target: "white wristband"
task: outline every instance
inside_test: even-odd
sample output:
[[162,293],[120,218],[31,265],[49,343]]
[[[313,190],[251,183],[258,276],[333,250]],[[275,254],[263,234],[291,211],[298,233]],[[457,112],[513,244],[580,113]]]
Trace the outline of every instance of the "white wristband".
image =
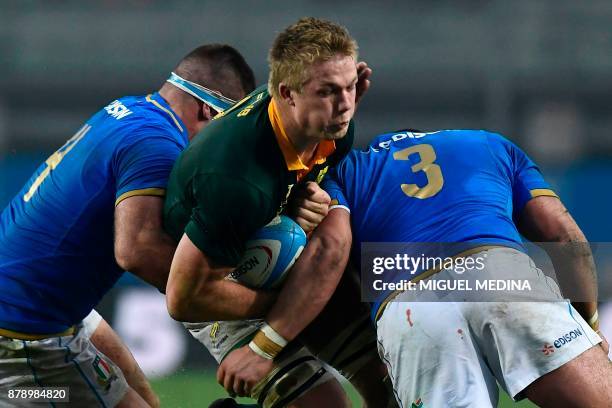
[[275,331],[272,327],[267,324],[269,323],[264,323],[264,324],[260,329],[268,338],[282,348],[284,348],[288,343],[288,341]]
[[273,360],[273,356],[270,355],[261,350],[252,340],[249,344],[249,348],[259,356],[269,360]]

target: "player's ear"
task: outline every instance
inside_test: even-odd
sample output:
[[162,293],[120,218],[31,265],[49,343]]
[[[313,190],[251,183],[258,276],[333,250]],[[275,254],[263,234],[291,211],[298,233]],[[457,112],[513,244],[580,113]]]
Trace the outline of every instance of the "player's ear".
[[216,112],[208,105],[202,102],[198,113],[198,120],[201,121],[205,121],[207,122],[211,120],[216,114]]
[[291,106],[295,106],[294,97],[293,99],[294,93],[286,84],[285,84],[281,82],[278,86],[278,93],[281,99]]

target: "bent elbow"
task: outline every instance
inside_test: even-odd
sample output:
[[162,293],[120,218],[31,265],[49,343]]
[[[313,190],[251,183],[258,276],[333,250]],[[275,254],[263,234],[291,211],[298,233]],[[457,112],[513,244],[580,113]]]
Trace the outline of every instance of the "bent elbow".
[[169,315],[175,320],[182,322],[201,322],[206,321],[219,320],[219,316],[215,314],[214,304],[206,300],[215,298],[202,290],[195,292],[187,291],[183,291],[169,283],[166,289],[166,304]]
[[185,321],[189,321],[188,311],[189,309],[189,300],[182,297],[175,291],[168,287],[166,295],[166,301],[167,309],[169,314],[174,320],[183,322]]
[[140,259],[138,249],[134,247],[129,248],[125,247],[117,247],[116,245],[114,253],[116,262],[122,270],[127,271],[135,271],[139,269],[140,265]]

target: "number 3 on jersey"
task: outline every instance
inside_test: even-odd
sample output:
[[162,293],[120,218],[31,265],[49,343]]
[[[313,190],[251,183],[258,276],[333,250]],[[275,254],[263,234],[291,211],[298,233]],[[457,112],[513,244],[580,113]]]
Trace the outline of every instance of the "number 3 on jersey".
[[92,127],[88,125],[85,125],[59,149],[48,158],[45,162],[47,166],[35,180],[28,191],[23,197],[23,202],[28,202],[36,192],[45,179],[49,176],[50,172],[56,168],[63,159],[66,154],[71,151],[74,147],[85,135]]
[[401,184],[401,189],[407,196],[422,199],[430,198],[437,194],[443,187],[444,181],[440,166],[434,163],[436,159],[436,155],[432,146],[428,144],[421,144],[397,151],[393,155],[394,160],[407,160],[410,155],[415,154],[419,155],[420,161],[411,167],[412,172],[416,173],[420,171],[424,172],[427,179],[427,184],[421,187],[416,184]]

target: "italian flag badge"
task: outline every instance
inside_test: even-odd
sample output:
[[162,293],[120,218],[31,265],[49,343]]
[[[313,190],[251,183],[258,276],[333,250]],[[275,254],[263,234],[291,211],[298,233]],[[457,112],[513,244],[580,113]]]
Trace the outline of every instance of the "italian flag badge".
[[114,372],[111,366],[103,359],[99,356],[96,356],[92,364],[93,367],[97,375],[97,380],[99,384],[105,387],[109,386],[111,381],[115,376]]

